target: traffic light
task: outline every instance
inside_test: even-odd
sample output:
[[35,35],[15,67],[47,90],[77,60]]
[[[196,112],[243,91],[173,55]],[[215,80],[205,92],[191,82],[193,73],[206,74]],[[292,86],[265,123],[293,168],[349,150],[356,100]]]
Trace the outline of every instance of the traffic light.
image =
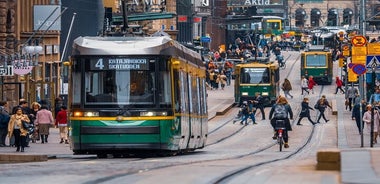
[[343,58],[339,58],[339,67],[343,67],[345,62],[344,62]]
[[347,64],[347,60],[343,59],[343,58],[339,58],[339,63],[341,60],[342,59],[342,67],[344,72],[347,73],[348,68]]

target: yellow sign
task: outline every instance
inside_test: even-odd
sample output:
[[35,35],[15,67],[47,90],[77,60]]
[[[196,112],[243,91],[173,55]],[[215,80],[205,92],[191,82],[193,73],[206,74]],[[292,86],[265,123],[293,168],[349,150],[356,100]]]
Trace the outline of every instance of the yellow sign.
[[358,80],[358,75],[353,72],[351,68],[349,68],[348,71],[348,82],[357,82]]
[[367,54],[367,47],[352,47],[352,56],[366,56]]
[[380,55],[380,43],[378,42],[374,42],[376,43],[368,43],[367,45],[368,51],[368,55]]
[[343,50],[342,54],[344,55],[342,56],[350,56],[350,51],[348,50]]
[[364,56],[355,56],[353,55],[351,59],[352,61],[352,63],[357,64],[364,64],[365,66],[366,62],[366,58],[368,57]]

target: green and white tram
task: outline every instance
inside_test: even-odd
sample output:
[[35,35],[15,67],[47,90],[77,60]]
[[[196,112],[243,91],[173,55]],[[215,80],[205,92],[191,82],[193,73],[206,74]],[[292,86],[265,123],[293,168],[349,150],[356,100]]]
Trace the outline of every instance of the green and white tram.
[[71,148],[75,154],[97,154],[99,158],[110,154],[128,154],[141,151],[173,153],[191,151],[205,146],[208,131],[207,120],[206,77],[204,65],[199,54],[185,47],[168,37],[80,37],[74,40],[73,53],[71,57],[69,90],[70,130]]

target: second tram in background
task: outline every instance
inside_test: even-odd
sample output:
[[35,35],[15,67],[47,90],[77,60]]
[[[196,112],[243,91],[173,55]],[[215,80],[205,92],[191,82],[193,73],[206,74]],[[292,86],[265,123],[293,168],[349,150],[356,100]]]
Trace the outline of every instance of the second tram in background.
[[242,63],[235,66],[235,102],[241,105],[243,101],[254,100],[256,93],[260,93],[260,95],[264,97],[264,106],[270,106],[275,103],[280,91],[279,84],[280,77],[279,74],[279,67],[277,62],[270,62],[268,57],[259,57],[254,59],[248,60],[247,63]]
[[227,28],[227,34],[226,38],[227,38],[226,42],[230,49],[236,49],[238,43],[236,43],[238,39],[247,44],[253,44],[251,43],[261,45],[266,43],[260,43],[260,40],[263,41],[275,39],[275,37],[280,37],[284,30],[284,18],[276,16],[257,16],[235,15],[229,15],[226,20]]
[[70,108],[70,130],[71,148],[75,154],[96,154],[100,157],[104,157],[108,154],[128,154],[141,151],[150,152],[156,151],[172,154],[189,151],[204,147],[208,132],[208,122],[206,91],[206,77],[205,68],[200,55],[176,42],[168,37],[80,37],[75,40],[71,64],[71,74],[69,94]]
[[304,76],[308,79],[311,75],[312,76],[317,84],[331,84],[332,82],[333,74],[333,70],[332,53],[328,50],[327,50],[325,46],[321,45],[311,45],[308,49],[301,53],[301,64],[300,62],[301,70],[301,77]]

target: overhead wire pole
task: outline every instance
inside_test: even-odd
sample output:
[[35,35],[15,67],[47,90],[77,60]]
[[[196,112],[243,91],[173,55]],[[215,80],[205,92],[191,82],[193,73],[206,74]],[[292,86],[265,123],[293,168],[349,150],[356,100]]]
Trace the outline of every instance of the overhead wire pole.
[[[63,60],[65,55],[68,43],[68,42],[70,38],[73,25],[76,15],[76,13],[73,13],[72,19],[70,25],[67,36],[66,38],[64,47],[61,55],[60,62],[61,63],[63,64]],[[61,81],[60,80],[63,78],[61,77],[59,81],[61,82],[61,84],[62,86],[58,85],[60,89],[56,90],[59,92],[58,96],[63,93],[63,86],[64,81],[63,80]],[[63,71],[58,70],[60,73],[61,74],[57,76],[60,76],[63,72]],[[61,70],[64,68],[62,67],[61,67]]]

